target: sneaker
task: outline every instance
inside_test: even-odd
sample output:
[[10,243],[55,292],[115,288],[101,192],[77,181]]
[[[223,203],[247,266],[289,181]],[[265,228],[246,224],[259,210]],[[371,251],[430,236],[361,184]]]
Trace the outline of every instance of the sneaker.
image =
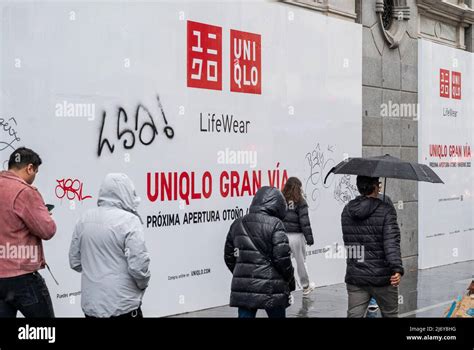
[[307,288],[303,289],[303,296],[308,296],[316,287],[315,283],[311,282]]

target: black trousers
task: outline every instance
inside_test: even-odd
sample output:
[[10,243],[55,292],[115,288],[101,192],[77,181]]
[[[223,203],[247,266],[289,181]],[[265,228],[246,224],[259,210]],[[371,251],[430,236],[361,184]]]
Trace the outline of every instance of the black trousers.
[[[143,318],[141,307],[139,307],[139,308],[128,313],[117,316],[113,316],[109,318],[128,319],[134,319]],[[96,317],[85,315],[85,318],[98,318]]]
[[25,318],[51,318],[55,317],[51,299],[47,286],[42,276],[37,272],[31,273],[15,277],[5,278],[0,278],[0,318],[15,318],[19,310]]

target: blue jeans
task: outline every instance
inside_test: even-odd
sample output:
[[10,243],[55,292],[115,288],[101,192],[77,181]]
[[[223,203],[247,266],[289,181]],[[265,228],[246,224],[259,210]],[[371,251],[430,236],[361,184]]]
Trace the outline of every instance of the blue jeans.
[[370,300],[366,315],[367,318],[377,318],[377,314],[378,306],[376,301],[375,298],[372,297]]
[[19,310],[25,318],[33,318],[37,317],[46,318],[54,318],[54,312],[49,292],[47,287],[43,278],[38,272],[35,272],[15,277],[5,278],[0,278],[0,318],[15,318]]
[[[267,309],[265,310],[269,318],[286,318],[286,309],[284,308],[275,308],[273,309]],[[247,309],[239,307],[238,310],[238,317],[241,318],[255,318],[257,313],[258,309]]]

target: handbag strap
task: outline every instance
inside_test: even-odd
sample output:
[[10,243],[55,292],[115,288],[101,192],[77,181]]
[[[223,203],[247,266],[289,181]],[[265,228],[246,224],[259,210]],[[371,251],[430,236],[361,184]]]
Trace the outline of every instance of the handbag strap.
[[249,238],[255,247],[259,252],[268,262],[272,263],[272,262],[271,258],[267,256],[267,255],[263,250],[257,243],[254,239],[254,238],[247,229],[243,221],[243,219],[241,219],[241,223],[243,230],[245,233]]

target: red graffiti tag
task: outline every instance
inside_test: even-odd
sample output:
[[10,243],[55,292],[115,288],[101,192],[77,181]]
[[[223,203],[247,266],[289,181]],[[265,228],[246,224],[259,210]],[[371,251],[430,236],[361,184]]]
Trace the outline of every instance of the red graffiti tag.
[[56,180],[58,184],[55,189],[55,193],[57,198],[61,199],[65,197],[70,200],[74,200],[76,197],[80,201],[93,197],[91,196],[83,196],[82,192],[83,190],[83,183],[76,179],[75,180],[69,179],[62,179],[60,180]]

